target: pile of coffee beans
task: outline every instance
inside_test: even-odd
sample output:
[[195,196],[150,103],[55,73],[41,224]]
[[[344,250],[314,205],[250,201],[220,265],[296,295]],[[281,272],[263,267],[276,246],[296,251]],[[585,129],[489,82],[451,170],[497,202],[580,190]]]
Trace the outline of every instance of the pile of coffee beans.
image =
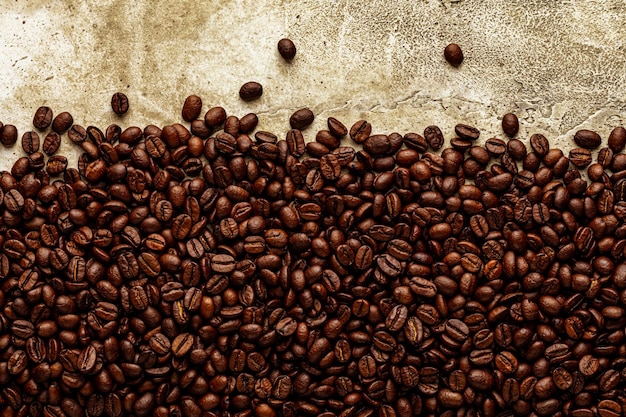
[[[213,417],[526,416],[619,417],[626,408],[626,223],[626,130],[618,126],[594,159],[590,151],[604,142],[597,133],[581,129],[572,140],[578,145],[566,155],[538,132],[528,140],[491,138],[478,146],[479,129],[459,123],[447,147],[440,127],[428,125],[422,133],[375,133],[370,123],[360,119],[349,128],[334,117],[308,142],[304,130],[315,118],[309,108],[296,111],[289,121],[292,127],[283,137],[257,128],[258,118],[253,112],[239,118],[216,106],[203,114],[200,96],[186,98],[181,116],[189,125],[81,127],[66,111],[55,116],[47,106],[38,109],[32,122],[37,130],[24,133],[20,141],[25,154],[0,176],[0,406],[2,417]],[[83,148],[75,168],[57,150],[66,139]],[[17,128],[7,124],[0,129],[0,142],[9,147],[17,142]],[[511,113],[502,120],[505,133],[515,137],[520,125]],[[127,112],[128,99],[117,95],[112,103],[117,114]]]

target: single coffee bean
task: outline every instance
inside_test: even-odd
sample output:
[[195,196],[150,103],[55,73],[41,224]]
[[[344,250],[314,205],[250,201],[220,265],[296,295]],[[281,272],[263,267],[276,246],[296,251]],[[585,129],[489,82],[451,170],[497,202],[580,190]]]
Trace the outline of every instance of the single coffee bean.
[[0,142],[3,146],[8,147],[14,145],[17,141],[18,134],[17,129],[14,125],[7,124],[0,127]]
[[196,120],[200,116],[202,108],[202,101],[200,97],[196,95],[189,95],[185,100],[182,109],[182,119],[188,122],[192,122]]
[[574,136],[574,140],[577,145],[583,148],[590,149],[594,149],[600,146],[601,142],[601,137],[595,132],[587,129],[583,129],[576,132]]
[[53,120],[52,123],[52,130],[60,135],[70,129],[73,124],[73,118],[69,112],[63,112],[58,114]]
[[480,134],[479,130],[475,127],[463,124],[457,124],[455,127],[455,132],[460,138],[464,140],[473,141],[478,139]]
[[286,60],[290,60],[294,58],[296,54],[296,48],[295,44],[291,40],[287,38],[279,39],[278,46],[278,51],[282,58]]
[[508,113],[503,116],[502,123],[501,123],[503,131],[507,136],[512,137],[518,133],[519,129],[519,123],[518,119],[516,115],[512,113]]
[[114,112],[118,115],[123,115],[128,111],[129,107],[129,101],[127,96],[124,93],[118,92],[112,95],[111,102],[111,107]]
[[22,149],[28,154],[33,154],[39,150],[40,142],[40,138],[38,134],[33,131],[24,133],[21,140],[22,144]]
[[444,50],[444,56],[447,62],[451,65],[457,67],[463,62],[464,56],[462,51],[459,45],[453,43],[446,46]]
[[622,126],[618,126],[613,129],[610,134],[608,140],[608,146],[613,152],[618,153],[622,151],[626,145],[626,130]]
[[588,149],[580,148],[576,148],[569,151],[569,158],[571,163],[578,168],[583,168],[591,164],[592,160],[591,153]]
[[533,134],[530,139],[530,143],[533,150],[537,155],[542,156],[546,155],[549,150],[549,143],[547,139],[544,135],[540,134]]
[[42,149],[47,156],[51,156],[57,152],[60,147],[61,143],[61,137],[58,133],[54,132],[49,132],[44,139]]
[[251,101],[257,99],[262,96],[263,92],[263,86],[259,83],[254,81],[250,81],[243,84],[239,91],[239,95],[242,100],[247,101]]
[[309,126],[313,122],[314,118],[314,114],[310,109],[306,108],[302,108],[293,113],[290,117],[289,122],[292,129],[297,129],[301,130]]
[[41,131],[47,129],[51,125],[53,117],[53,112],[48,106],[42,106],[37,109],[33,118],[33,126],[37,129]]

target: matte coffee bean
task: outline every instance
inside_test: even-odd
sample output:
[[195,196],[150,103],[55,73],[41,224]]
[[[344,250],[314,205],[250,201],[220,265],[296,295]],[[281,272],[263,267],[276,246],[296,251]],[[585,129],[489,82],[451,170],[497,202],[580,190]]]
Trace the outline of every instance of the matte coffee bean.
[[364,120],[359,120],[352,126],[349,133],[352,140],[357,143],[363,143],[370,136],[372,129],[371,124]]

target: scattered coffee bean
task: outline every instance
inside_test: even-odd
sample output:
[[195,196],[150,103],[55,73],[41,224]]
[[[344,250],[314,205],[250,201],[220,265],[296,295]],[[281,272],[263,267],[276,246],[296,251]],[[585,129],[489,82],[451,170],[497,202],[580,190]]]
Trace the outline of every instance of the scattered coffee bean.
[[192,122],[196,120],[200,116],[202,109],[202,101],[200,97],[196,95],[190,95],[185,99],[182,110],[182,119],[188,122]]
[[112,95],[111,102],[111,107],[114,112],[118,115],[123,115],[128,111],[129,107],[129,101],[127,96],[124,93],[118,92]]
[[594,149],[600,146],[601,142],[601,137],[595,132],[585,129],[583,129],[576,132],[574,136],[574,140],[577,145],[583,148],[590,149]]
[[459,45],[453,43],[446,46],[444,50],[444,56],[447,62],[453,66],[457,67],[463,62],[464,56],[462,51]]
[[503,131],[507,136],[512,137],[518,133],[519,129],[519,123],[518,119],[516,115],[512,113],[508,113],[503,116],[502,123],[501,123]]
[[295,57],[296,53],[296,48],[295,44],[289,38],[284,38],[278,41],[278,51],[281,56],[286,60],[291,60]]
[[37,109],[33,118],[33,126],[37,129],[41,131],[47,129],[51,125],[53,116],[53,112],[48,106],[42,106]]
[[250,81],[242,85],[239,91],[239,95],[242,100],[247,101],[251,101],[257,99],[262,96],[263,92],[263,86],[259,83],[254,81]]
[[301,108],[303,109],[298,110],[291,115],[289,121],[290,125],[292,129],[297,129],[301,130],[309,126],[313,122],[314,118],[314,114],[310,109],[306,108]]

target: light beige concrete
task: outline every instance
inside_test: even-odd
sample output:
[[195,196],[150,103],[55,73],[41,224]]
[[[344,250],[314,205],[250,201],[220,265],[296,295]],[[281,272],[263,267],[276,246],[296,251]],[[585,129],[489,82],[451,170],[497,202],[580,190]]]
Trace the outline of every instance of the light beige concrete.
[[[251,111],[260,115],[260,128],[282,134],[288,129],[288,117],[296,108],[308,106],[316,113],[316,123],[304,133],[310,140],[332,114],[349,126],[361,117],[371,122],[375,132],[421,132],[429,124],[439,124],[448,140],[456,123],[470,123],[482,129],[482,138],[501,136],[500,117],[509,110],[520,116],[522,140],[535,132],[545,133],[557,147],[570,148],[573,132],[582,127],[597,129],[605,140],[613,126],[623,123],[626,112],[626,30],[626,7],[621,0],[578,1],[464,0],[460,1],[346,0],[256,0],[218,1],[154,0],[138,1],[116,0],[80,1],[6,0],[0,11],[0,121],[17,125],[20,133],[31,128],[32,115],[39,105],[49,105],[56,112],[71,111],[77,124],[103,127],[115,121],[123,126],[181,122],[180,111],[185,96],[194,93],[202,97],[206,108],[219,104],[239,116]],[[249,104],[238,98],[239,85],[252,79],[264,84],[264,97]],[[461,45],[467,59],[459,68],[450,67],[443,59],[443,47],[452,41]],[[276,50],[276,42],[284,35],[294,40],[299,52],[291,64],[282,61]],[[120,119],[109,108],[111,95],[118,90],[128,94],[132,110]],[[22,153],[19,143],[13,149],[0,151],[0,169],[10,168],[11,160]],[[78,151],[66,140],[61,152]]]

